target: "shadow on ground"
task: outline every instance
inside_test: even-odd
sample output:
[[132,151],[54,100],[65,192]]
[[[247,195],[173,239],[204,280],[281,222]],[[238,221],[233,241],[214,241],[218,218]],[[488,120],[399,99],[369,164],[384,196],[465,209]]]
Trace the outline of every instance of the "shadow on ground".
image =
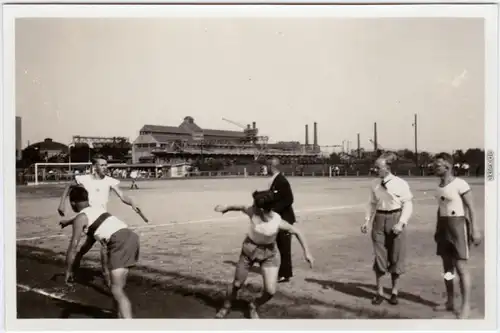
[[[308,282],[319,284],[321,286],[325,289],[332,289],[345,294],[359,298],[371,299],[375,296],[376,292],[376,286],[362,283],[354,282],[341,282],[315,279],[309,278],[304,279]],[[399,291],[399,298],[407,301],[424,305],[424,306],[433,307],[439,304],[425,299],[420,296],[409,293],[403,291]],[[390,296],[391,289],[385,288],[384,292]]]
[[[174,272],[168,272],[145,266],[139,266],[132,270],[128,281],[127,288],[133,290],[138,294],[148,294],[157,296],[163,293],[173,293],[187,297],[194,298],[213,310],[209,313],[215,313],[222,305],[224,292],[227,288],[227,283],[220,283],[205,279],[181,274]],[[406,318],[400,315],[390,313],[385,309],[378,309],[362,308],[333,302],[327,303],[309,298],[294,298],[278,292],[275,298],[267,305],[263,307],[263,318],[342,318],[378,318],[393,319]],[[62,270],[64,269],[64,260],[61,255],[49,250],[26,245],[17,245],[17,257],[18,261],[24,258],[35,261],[41,264],[55,266]],[[102,282],[101,274],[98,269],[82,267],[76,277],[78,283],[88,287],[100,294],[109,298],[109,292]],[[249,284],[246,291],[234,305],[232,311],[248,317],[248,293],[259,293],[261,289]],[[70,313],[82,311],[95,311],[91,308],[79,308],[73,305],[65,305],[66,312],[62,314],[66,316]],[[361,297],[360,291],[362,286],[346,288],[344,283],[344,291],[350,288],[358,292],[352,292],[352,296]],[[64,277],[56,273],[50,280],[57,280],[59,285],[64,283]],[[322,283],[326,287],[331,286],[333,282],[308,279],[311,282]],[[99,261],[90,259],[83,263],[99,266]],[[145,306],[152,306],[145,295],[143,301]],[[315,309],[319,305],[322,309],[320,316]],[[234,261],[227,261],[226,264],[236,265]],[[162,281],[162,278],[168,278],[169,281]],[[167,296],[162,302],[169,301]],[[98,316],[98,312],[93,313]]]

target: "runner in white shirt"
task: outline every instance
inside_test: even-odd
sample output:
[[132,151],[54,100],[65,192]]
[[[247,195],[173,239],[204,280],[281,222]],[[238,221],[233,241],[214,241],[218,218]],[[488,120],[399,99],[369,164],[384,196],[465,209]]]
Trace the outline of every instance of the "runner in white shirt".
[[[135,266],[139,256],[139,236],[127,228],[127,224],[106,212],[101,206],[90,206],[88,192],[82,186],[73,186],[69,193],[71,208],[78,214],[70,221],[61,221],[61,226],[73,225],[72,237],[67,250],[65,282],[70,285],[74,279],[74,272],[78,268],[82,258],[92,247],[96,240],[100,243],[106,254],[108,268],[110,272],[110,288],[113,296],[118,305],[119,318],[132,318],[132,314],[130,301],[124,291],[129,268]],[[77,254],[77,249],[83,232],[88,236]]]
[[[106,175],[107,171],[107,161],[102,158],[95,158],[93,161],[94,173],[89,175],[76,176],[74,181],[67,185],[61,197],[61,200],[58,209],[60,216],[65,216],[65,203],[71,186],[79,185],[85,188],[89,194],[89,202],[90,206],[97,206],[107,211],[107,204],[109,200],[109,194],[111,189],[119,197],[124,204],[131,206],[133,210],[139,213],[139,211],[130,197],[126,196],[119,187],[120,181]],[[103,268],[103,273],[107,283],[109,286],[109,273],[107,270],[106,257],[104,252],[101,248],[101,257]]]
[[130,189],[139,189],[137,183],[136,183],[138,176],[138,171],[134,169],[134,170],[131,171],[130,176],[132,180],[132,183]]
[[254,302],[249,304],[251,318],[258,319],[258,308],[270,300],[275,295],[278,278],[278,272],[280,264],[280,254],[277,248],[276,239],[279,230],[285,230],[297,237],[303,249],[305,258],[312,268],[313,259],[308,249],[303,236],[298,229],[285,221],[281,219],[280,215],[271,210],[275,200],[272,191],[268,190],[260,192],[254,192],[253,195],[254,202],[252,206],[216,206],[215,211],[223,213],[231,211],[240,211],[247,215],[250,219],[250,226],[243,244],[233,283],[228,288],[228,292],[223,307],[216,313],[216,318],[224,318],[231,309],[232,302],[236,300],[238,291],[243,285],[248,275],[250,268],[257,262],[261,267],[261,273],[263,277],[264,291],[261,297]]
[[441,153],[435,156],[435,173],[441,180],[436,192],[436,198],[438,202],[437,222],[434,238],[437,245],[437,250],[436,254],[442,258],[444,273],[444,280],[447,293],[447,300],[445,304],[438,306],[435,310],[448,311],[454,311],[454,285],[453,280],[455,271],[459,274],[462,297],[462,305],[457,315],[459,319],[468,318],[470,310],[471,279],[467,266],[467,261],[469,257],[469,243],[474,243],[477,247],[481,240],[481,234],[475,220],[475,213],[470,186],[465,180],[453,176],[453,160],[450,154]]

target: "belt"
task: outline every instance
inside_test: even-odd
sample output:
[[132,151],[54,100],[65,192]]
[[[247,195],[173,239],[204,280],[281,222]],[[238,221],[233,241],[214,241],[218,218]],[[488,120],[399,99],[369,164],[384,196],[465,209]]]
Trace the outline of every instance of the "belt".
[[377,210],[376,213],[383,214],[391,214],[401,212],[402,210],[400,207],[399,209],[389,210]]
[[245,241],[250,243],[258,247],[269,249],[273,250],[275,246],[275,242],[271,243],[263,244],[255,243],[257,242],[253,241],[248,235],[245,240]]

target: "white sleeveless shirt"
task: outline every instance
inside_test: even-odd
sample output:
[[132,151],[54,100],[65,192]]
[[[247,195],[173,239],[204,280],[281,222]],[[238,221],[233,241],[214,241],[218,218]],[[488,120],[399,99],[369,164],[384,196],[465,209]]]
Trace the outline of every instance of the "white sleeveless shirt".
[[[119,230],[124,229],[128,227],[123,221],[114,216],[110,216],[97,228],[94,234],[94,238],[98,241],[102,243],[107,243],[112,235]],[[90,227],[97,219],[100,215],[106,212],[101,206],[89,206],[81,211],[80,214],[85,214],[88,219],[88,225],[84,229],[84,233],[87,234]]]
[[109,199],[110,189],[115,186],[119,185],[120,181],[114,178],[106,176],[101,179],[94,175],[82,175],[80,176],[76,176],[75,179],[78,184],[84,187],[87,191],[89,195],[89,202],[90,206],[100,206],[106,210]]
[[274,243],[279,230],[279,226],[282,219],[280,215],[272,211],[272,218],[267,222],[262,221],[259,215],[255,214],[250,218],[250,226],[247,234],[250,239],[257,244],[262,244],[262,245]]

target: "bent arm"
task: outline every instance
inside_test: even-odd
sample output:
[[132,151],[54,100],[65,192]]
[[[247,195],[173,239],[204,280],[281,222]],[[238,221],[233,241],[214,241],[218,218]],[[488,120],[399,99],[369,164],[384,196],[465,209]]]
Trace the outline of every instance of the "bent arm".
[[59,208],[60,210],[64,210],[65,204],[70,188],[79,184],[77,182],[74,178],[70,183],[66,185],[63,191],[60,201]]

